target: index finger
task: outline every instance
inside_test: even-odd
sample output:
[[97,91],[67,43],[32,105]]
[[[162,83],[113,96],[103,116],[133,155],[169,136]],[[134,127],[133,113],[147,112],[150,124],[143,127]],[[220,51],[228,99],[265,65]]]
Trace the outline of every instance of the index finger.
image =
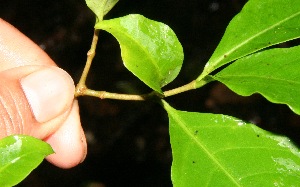
[[55,64],[44,51],[27,37],[14,27],[2,19],[0,17],[0,71],[2,71],[20,66],[29,65],[51,65],[55,66]]

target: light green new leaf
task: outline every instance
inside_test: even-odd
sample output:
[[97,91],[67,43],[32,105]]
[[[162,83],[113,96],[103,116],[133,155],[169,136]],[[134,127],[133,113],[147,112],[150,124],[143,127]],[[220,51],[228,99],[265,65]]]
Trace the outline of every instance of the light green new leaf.
[[236,186],[243,187],[264,186],[300,186],[300,153],[298,148],[286,137],[273,134],[263,130],[252,124],[250,124],[229,116],[218,114],[208,114],[191,112],[187,112],[176,110],[163,101],[164,108],[167,110],[169,116],[171,145],[173,154],[172,172],[171,174],[174,187],[195,187],[204,186],[208,187],[225,186],[231,187]]
[[96,24],[95,28],[104,30],[112,34],[119,42],[121,49],[121,54],[125,67],[151,88],[157,92],[162,93],[161,88],[175,79],[181,68],[183,61],[183,49],[174,32],[165,24],[148,19],[141,15],[132,14],[127,16],[110,20],[105,20]]
[[119,0],[86,0],[86,3],[89,8],[95,13],[97,19],[96,20],[96,25],[99,21],[103,20],[103,18],[115,5]]
[[260,93],[270,101],[276,103],[287,104],[295,113],[300,114],[300,63],[300,46],[290,48],[282,48],[263,51],[240,59],[235,62],[216,74],[213,78],[221,82],[237,93],[244,96],[248,96],[254,93]]
[[50,145],[40,140],[33,137],[22,135],[14,135],[6,137],[0,140],[0,187],[8,187],[13,186],[17,184],[23,180],[27,175],[41,163],[46,156],[53,153],[53,151]]
[[240,13],[234,17],[228,26],[224,35],[220,43],[205,67],[203,74],[198,77],[199,80],[214,70],[232,61],[269,46],[300,37],[300,26],[299,22],[300,18],[300,1],[290,0],[249,0]]

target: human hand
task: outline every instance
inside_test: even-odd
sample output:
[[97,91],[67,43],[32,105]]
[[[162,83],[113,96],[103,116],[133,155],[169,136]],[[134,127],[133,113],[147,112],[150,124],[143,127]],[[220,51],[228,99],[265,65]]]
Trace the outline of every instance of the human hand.
[[50,144],[56,153],[45,158],[55,165],[62,168],[69,168],[78,164],[84,160],[87,150],[86,141],[83,130],[80,123],[78,103],[74,98],[74,84],[72,78],[64,71],[56,66],[56,65],[38,46],[12,26],[0,18],[0,138],[13,134],[23,134],[33,136],[43,140]]

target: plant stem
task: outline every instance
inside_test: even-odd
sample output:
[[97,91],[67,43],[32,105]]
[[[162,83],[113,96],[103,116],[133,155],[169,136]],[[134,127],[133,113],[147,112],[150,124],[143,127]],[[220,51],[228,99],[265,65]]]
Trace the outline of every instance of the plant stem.
[[83,94],[89,96],[97,97],[101,99],[109,99],[124,100],[128,100],[141,101],[146,100],[146,97],[148,97],[148,94],[144,95],[141,95],[125,94],[112,93],[105,91],[97,91],[89,89],[85,89]]
[[87,87],[83,87],[78,91],[80,91],[78,95],[76,96],[81,96],[83,95],[96,97],[102,99],[109,99],[122,100],[143,101],[152,99],[163,98],[178,94],[184,92],[195,89],[201,87],[210,82],[214,80],[213,79],[209,77],[208,77],[198,81],[194,80],[191,82],[187,84],[177,88],[170,90],[166,91],[161,95],[155,92],[153,92],[146,94],[141,95],[129,94],[125,94],[113,93],[105,91],[97,91],[89,89]]
[[78,84],[77,85],[75,89],[75,97],[77,97],[81,95],[84,95],[84,93],[86,89],[86,82],[87,76],[89,72],[92,62],[95,56],[97,43],[98,41],[99,31],[101,30],[95,28],[91,46],[91,47],[87,54],[87,58],[85,66]]
[[214,81],[214,79],[209,76],[204,77],[203,79],[199,80],[196,79],[189,83],[180,87],[167,91],[164,92],[164,97],[168,97],[174,95],[191,90],[199,88],[205,85],[210,82]]
[[196,86],[196,82],[195,80],[187,84],[177,88],[171,90],[165,91],[163,95],[165,96],[163,97],[166,97],[178,94],[189,90],[196,89],[195,84]]

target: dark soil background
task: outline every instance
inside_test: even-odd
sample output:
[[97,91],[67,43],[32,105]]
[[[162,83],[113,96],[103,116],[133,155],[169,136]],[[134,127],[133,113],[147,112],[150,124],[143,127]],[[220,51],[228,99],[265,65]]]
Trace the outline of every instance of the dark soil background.
[[[139,186],[149,187],[156,186],[171,186],[170,171],[172,158],[168,132],[168,120],[165,111],[155,103],[106,100],[86,97],[79,99],[81,110],[81,119],[88,141],[88,155],[85,161],[77,167],[67,170],[54,167],[46,161],[31,173],[29,177],[17,186],[28,187],[51,187],[74,186],[90,187]],[[139,1],[129,0],[121,0],[105,19],[113,18],[133,13],[142,14],[148,18],[166,23],[174,30],[182,44],[185,52],[185,61],[181,72],[178,78],[166,88],[173,88],[187,83],[196,78],[215,49],[232,17],[240,11],[246,0],[146,0]],[[86,54],[90,46],[93,32],[94,16],[86,6],[84,0],[76,1],[72,0],[50,1],[26,0],[1,1],[0,16],[23,32],[45,50],[57,64],[71,74],[76,83],[78,81],[86,59]],[[181,94],[167,99],[175,108],[182,110],[205,112],[222,113],[238,117],[252,122],[266,129],[279,133],[288,134],[294,141],[299,142],[298,136],[300,118],[289,110],[287,106],[271,104],[260,96],[256,95],[245,98],[237,96],[221,84],[213,83],[201,89]],[[95,60],[88,78],[88,86],[93,89],[124,93],[147,93],[151,91],[123,67],[121,60],[119,46],[114,38],[105,32],[101,32]]]

